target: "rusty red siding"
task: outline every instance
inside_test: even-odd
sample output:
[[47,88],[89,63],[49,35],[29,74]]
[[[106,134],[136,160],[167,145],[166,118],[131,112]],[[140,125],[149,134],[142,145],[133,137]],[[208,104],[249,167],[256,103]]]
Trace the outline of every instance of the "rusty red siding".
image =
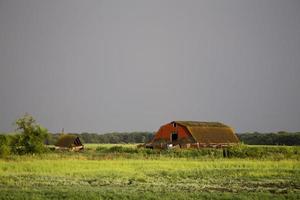
[[171,142],[171,137],[172,133],[177,133],[178,135],[178,141],[186,139],[191,138],[191,135],[188,130],[184,127],[180,125],[175,123],[175,125],[174,127],[174,123],[169,123],[160,127],[160,128],[156,134],[155,135],[153,139],[153,141],[161,140],[162,139],[168,142]]

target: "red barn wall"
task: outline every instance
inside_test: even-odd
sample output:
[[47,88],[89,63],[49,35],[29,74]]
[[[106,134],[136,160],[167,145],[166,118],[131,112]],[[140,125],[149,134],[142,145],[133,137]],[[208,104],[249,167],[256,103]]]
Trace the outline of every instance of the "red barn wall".
[[171,135],[173,132],[177,132],[178,134],[178,140],[190,138],[191,137],[190,133],[185,129],[187,128],[180,126],[182,125],[176,124],[176,127],[174,127],[172,123],[170,123],[162,126],[161,126],[157,133],[155,135],[153,139],[153,141],[163,139],[170,142],[171,140]]

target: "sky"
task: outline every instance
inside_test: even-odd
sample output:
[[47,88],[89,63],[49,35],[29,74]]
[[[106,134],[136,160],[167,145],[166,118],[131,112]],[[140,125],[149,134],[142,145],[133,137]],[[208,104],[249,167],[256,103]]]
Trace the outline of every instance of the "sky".
[[300,1],[295,0],[127,0],[0,0],[0,132],[14,131],[13,122],[26,112],[34,116],[38,122],[52,132],[59,132],[64,128],[65,132],[94,132],[101,133],[117,131],[156,131],[161,125],[174,120],[219,121],[232,126],[238,132],[300,131]]

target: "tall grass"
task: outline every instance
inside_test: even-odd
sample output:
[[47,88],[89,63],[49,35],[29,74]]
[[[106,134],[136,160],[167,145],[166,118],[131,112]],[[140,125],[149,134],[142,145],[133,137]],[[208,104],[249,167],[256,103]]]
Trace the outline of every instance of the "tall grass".
[[[275,193],[283,198],[292,197],[299,195],[300,181],[300,161],[290,160],[272,161],[236,159],[220,159],[203,161],[195,160],[189,160],[182,158],[172,158],[156,160],[144,160],[126,159],[104,160],[56,159],[49,160],[31,157],[26,160],[22,160],[8,161],[0,160],[0,199],[4,198],[3,195],[9,192],[11,197],[19,193],[26,194],[29,200],[33,196],[39,195],[44,198],[48,195],[62,198],[62,196],[57,196],[56,192],[63,192],[67,197],[71,198],[74,193],[78,196],[88,191],[96,196],[89,196],[97,200],[97,195],[110,199],[117,199],[121,197],[116,194],[118,194],[131,199],[136,197],[136,199],[141,198],[138,194],[144,191],[148,192],[148,196],[144,196],[144,199],[152,199],[156,194],[160,194],[160,199],[172,199],[201,198],[196,194],[205,193],[213,193],[217,194],[221,197],[226,194],[232,199],[236,193],[248,193],[243,197],[255,196],[259,193],[271,196]],[[112,196],[106,195],[110,192]],[[48,190],[53,187],[53,191]],[[176,194],[174,198],[172,194]]]
[[250,199],[300,199],[300,170],[299,147],[260,147],[238,146],[228,149],[227,157],[223,158],[223,149],[188,149],[184,150],[176,149],[163,151],[147,149],[139,149],[132,145],[128,146],[112,145],[101,145],[87,148],[84,152],[55,152],[38,155],[12,156],[0,160],[0,199]]
[[133,146],[116,146],[118,145],[110,146],[101,146],[96,147],[96,152],[100,153],[99,156],[102,152],[105,156],[109,155],[117,157],[122,156],[128,158],[154,158],[159,157],[182,158],[196,158],[200,159],[207,158],[220,158],[224,157],[229,158],[241,158],[264,159],[271,159],[275,160],[288,159],[300,159],[300,147],[292,146],[294,147],[286,146],[260,146],[238,145],[223,149],[210,148],[190,149],[176,149],[160,150],[156,150],[141,148],[137,148]]

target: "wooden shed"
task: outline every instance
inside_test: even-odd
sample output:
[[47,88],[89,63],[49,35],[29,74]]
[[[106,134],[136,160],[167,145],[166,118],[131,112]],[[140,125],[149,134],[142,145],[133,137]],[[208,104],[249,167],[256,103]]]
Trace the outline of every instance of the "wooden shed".
[[229,126],[219,122],[210,122],[188,121],[174,121],[160,127],[160,128],[151,141],[148,145],[149,147],[160,148],[172,147],[176,146],[181,148],[198,147],[217,147],[228,146],[234,144],[239,143],[239,139],[235,134],[233,129]]
[[60,137],[55,145],[56,149],[64,149],[68,150],[77,151],[81,150],[85,147],[84,146],[78,137],[74,135],[65,134],[61,136]]

